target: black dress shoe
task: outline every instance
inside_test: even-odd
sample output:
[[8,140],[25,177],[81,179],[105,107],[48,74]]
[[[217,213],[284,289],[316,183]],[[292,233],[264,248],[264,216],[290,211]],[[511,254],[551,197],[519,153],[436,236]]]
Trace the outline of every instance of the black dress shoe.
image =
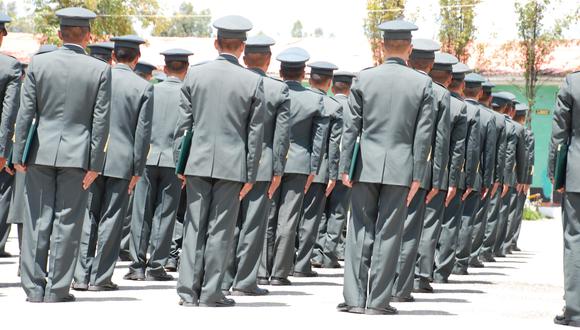
[[115,291],[119,289],[118,285],[115,285],[117,284],[110,282],[112,283],[108,283],[100,285],[91,285],[88,287],[88,291],[96,292],[99,291]]
[[0,258],[11,258],[12,256],[11,254],[5,251],[1,251],[3,252],[0,252]]
[[303,278],[306,277],[317,277],[318,275],[318,273],[314,271],[302,272],[297,272],[295,271],[292,276],[295,277],[299,277]]
[[320,262],[315,261],[311,260],[311,266],[314,268],[322,268],[323,266],[324,265]]
[[398,302],[402,303],[411,302],[415,302],[415,298],[411,295],[408,297],[399,297],[393,296],[391,299],[392,302]]
[[43,303],[44,301],[44,297],[27,297],[26,300],[26,302],[35,303]]
[[72,302],[76,300],[75,296],[71,294],[66,295],[66,296],[58,298],[45,298],[44,302],[47,303],[57,303],[68,302]]
[[519,252],[523,251],[517,246],[513,246],[511,247],[512,251]]
[[268,278],[262,277],[258,277],[257,282],[258,285],[270,285],[270,282]]
[[291,281],[286,278],[272,277],[270,281],[270,285],[275,286],[287,286],[292,285]]
[[85,283],[78,283],[74,282],[71,286],[72,289],[76,291],[87,291],[89,287],[89,285]]
[[465,275],[469,275],[468,271],[467,270],[460,267],[454,267],[452,271],[452,274],[457,275],[463,276]]
[[149,281],[171,281],[175,279],[172,275],[168,274],[163,270],[162,271],[158,271],[154,272],[150,271],[147,271],[146,280]]
[[175,259],[171,258],[167,260],[167,262],[164,268],[165,268],[165,271],[170,272],[176,272],[177,270],[177,263]]
[[477,259],[473,260],[474,261],[469,262],[469,267],[476,268],[484,268],[485,266],[482,262]]
[[196,302],[187,302],[183,300],[180,300],[179,303],[180,306],[187,307],[197,307],[200,305]]
[[142,270],[131,270],[125,275],[124,275],[123,279],[128,280],[140,281],[144,281],[145,279],[145,272]]
[[497,252],[499,253],[495,253],[494,256],[494,257],[499,258],[504,258],[507,256],[501,252]]
[[370,315],[393,315],[398,314],[398,313],[397,309],[393,307],[388,305],[387,307],[383,308],[367,308],[365,314]]
[[447,278],[439,277],[435,277],[433,280],[434,283],[442,284],[446,284],[450,282],[448,280]]
[[345,312],[357,314],[363,314],[365,313],[365,309],[364,307],[360,307],[350,306],[345,303],[339,303],[341,304],[337,305],[337,311],[341,312]]
[[576,327],[580,327],[580,321],[575,321],[567,319],[564,315],[557,315],[554,319],[554,323],[560,325]]
[[267,295],[269,294],[269,290],[261,288],[257,287],[259,288],[257,288],[253,290],[248,290],[238,289],[236,288],[232,289],[232,296],[262,296]]
[[495,258],[493,256],[489,255],[484,255],[480,256],[480,257],[483,262],[496,262]]
[[204,303],[200,302],[199,305],[201,307],[231,307],[235,306],[235,302],[233,299],[225,298],[225,297],[220,300],[216,302],[210,303]]
[[429,280],[425,278],[420,277],[415,279],[414,282],[413,292],[420,293],[433,293],[434,291],[433,287],[430,284]]
[[129,251],[127,251],[122,250],[119,254],[119,260],[122,261],[132,261]]

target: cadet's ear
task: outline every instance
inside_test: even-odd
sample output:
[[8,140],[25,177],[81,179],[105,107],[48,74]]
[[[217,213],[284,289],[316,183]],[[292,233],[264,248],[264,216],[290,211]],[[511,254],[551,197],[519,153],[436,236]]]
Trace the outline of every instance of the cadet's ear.
[[61,39],[63,39],[61,30],[58,30],[58,35],[59,39],[63,40]]
[[167,67],[168,66],[164,66],[163,71],[166,75],[170,75],[169,74]]
[[218,39],[215,39],[214,42],[214,46],[216,50],[220,51],[220,48],[222,47],[220,47]]

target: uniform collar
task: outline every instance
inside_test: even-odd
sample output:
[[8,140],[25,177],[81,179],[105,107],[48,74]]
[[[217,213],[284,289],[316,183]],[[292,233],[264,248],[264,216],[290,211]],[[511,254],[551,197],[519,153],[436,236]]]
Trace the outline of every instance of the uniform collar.
[[386,62],[399,64],[400,65],[407,66],[406,61],[401,58],[397,57],[390,57],[388,58],[387,58]]
[[284,82],[288,85],[302,86],[303,85],[299,82],[294,80],[287,80]]
[[116,69],[118,69],[128,71],[134,71],[126,64],[122,63],[118,63],[113,67]]
[[450,91],[450,93],[453,97],[463,100],[463,97],[459,94],[453,91]]
[[348,98],[348,96],[344,94],[340,93],[339,94],[335,94],[335,97],[339,97],[340,99],[340,97],[344,98]]
[[249,70],[254,72],[264,77],[266,76],[266,73],[262,70],[259,68],[248,68]]
[[182,81],[178,78],[174,76],[167,76],[167,78],[163,81],[167,82],[178,83],[182,83]]
[[81,45],[70,43],[65,43],[64,45],[63,43],[63,48],[76,52],[76,53],[86,55],[86,53],[84,49]]
[[239,61],[237,57],[231,54],[227,53],[221,53],[218,58],[218,59],[222,59],[227,60],[227,61],[237,65],[240,66]]

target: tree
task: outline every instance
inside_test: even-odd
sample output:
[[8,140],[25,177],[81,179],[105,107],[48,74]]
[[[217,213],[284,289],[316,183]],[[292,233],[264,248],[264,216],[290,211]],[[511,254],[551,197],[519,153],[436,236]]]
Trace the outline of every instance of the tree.
[[317,38],[319,38],[323,36],[324,34],[323,29],[319,27],[314,30],[314,36]]
[[382,43],[383,39],[382,34],[378,27],[382,22],[395,19],[402,17],[404,11],[406,0],[367,0],[367,9],[368,13],[364,25],[366,35],[369,40],[373,56],[373,60],[376,65],[383,63],[384,57]]
[[134,33],[133,24],[134,18],[141,23],[145,28],[156,21],[155,15],[159,10],[159,6],[156,0],[34,0],[35,6],[35,17],[34,21],[35,25],[35,33],[42,35],[41,43],[51,43],[56,44],[60,43],[57,34],[59,27],[59,22],[54,13],[56,10],[67,7],[83,7],[93,11],[99,16],[91,24],[91,32],[95,41],[106,40],[111,36],[116,35],[124,35]]
[[199,12],[196,12],[192,4],[184,1],[180,6],[179,10],[176,16],[171,19],[159,20],[156,24],[152,34],[156,36],[173,37],[210,37],[212,32],[211,25],[211,12],[209,9],[205,9]]
[[8,2],[0,1],[0,12],[4,13],[11,17],[12,21],[8,26],[8,31],[14,32],[33,33],[34,29],[32,23],[33,17],[30,15],[22,17],[17,16],[17,10],[15,1]]
[[475,13],[474,8],[481,0],[439,0],[440,6],[441,23],[440,25],[439,38],[442,45],[442,51],[448,52],[454,55],[462,61],[466,62],[470,55],[468,49],[468,45],[472,42],[476,29],[474,22]]
[[304,34],[303,33],[303,26],[301,21],[299,20],[297,20],[293,25],[291,32],[291,36],[294,38],[302,38]]
[[[519,39],[519,47],[521,56],[519,60],[520,65],[524,71],[524,93],[527,99],[529,109],[532,109],[539,86],[540,88],[539,77],[542,66],[550,60],[552,52],[562,38],[562,30],[577,19],[580,7],[572,14],[556,21],[551,28],[545,26],[545,15],[552,2],[551,0],[532,0],[524,4],[515,3],[515,9],[518,17],[517,24]],[[526,113],[526,123],[528,123],[529,113]]]

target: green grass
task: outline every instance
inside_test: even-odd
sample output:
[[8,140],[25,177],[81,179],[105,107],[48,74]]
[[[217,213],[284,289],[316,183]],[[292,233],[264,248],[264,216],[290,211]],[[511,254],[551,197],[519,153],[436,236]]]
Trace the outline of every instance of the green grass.
[[523,218],[524,220],[533,221],[539,220],[543,218],[543,217],[540,213],[540,212],[535,209],[529,208],[530,207],[525,207],[523,211]]

